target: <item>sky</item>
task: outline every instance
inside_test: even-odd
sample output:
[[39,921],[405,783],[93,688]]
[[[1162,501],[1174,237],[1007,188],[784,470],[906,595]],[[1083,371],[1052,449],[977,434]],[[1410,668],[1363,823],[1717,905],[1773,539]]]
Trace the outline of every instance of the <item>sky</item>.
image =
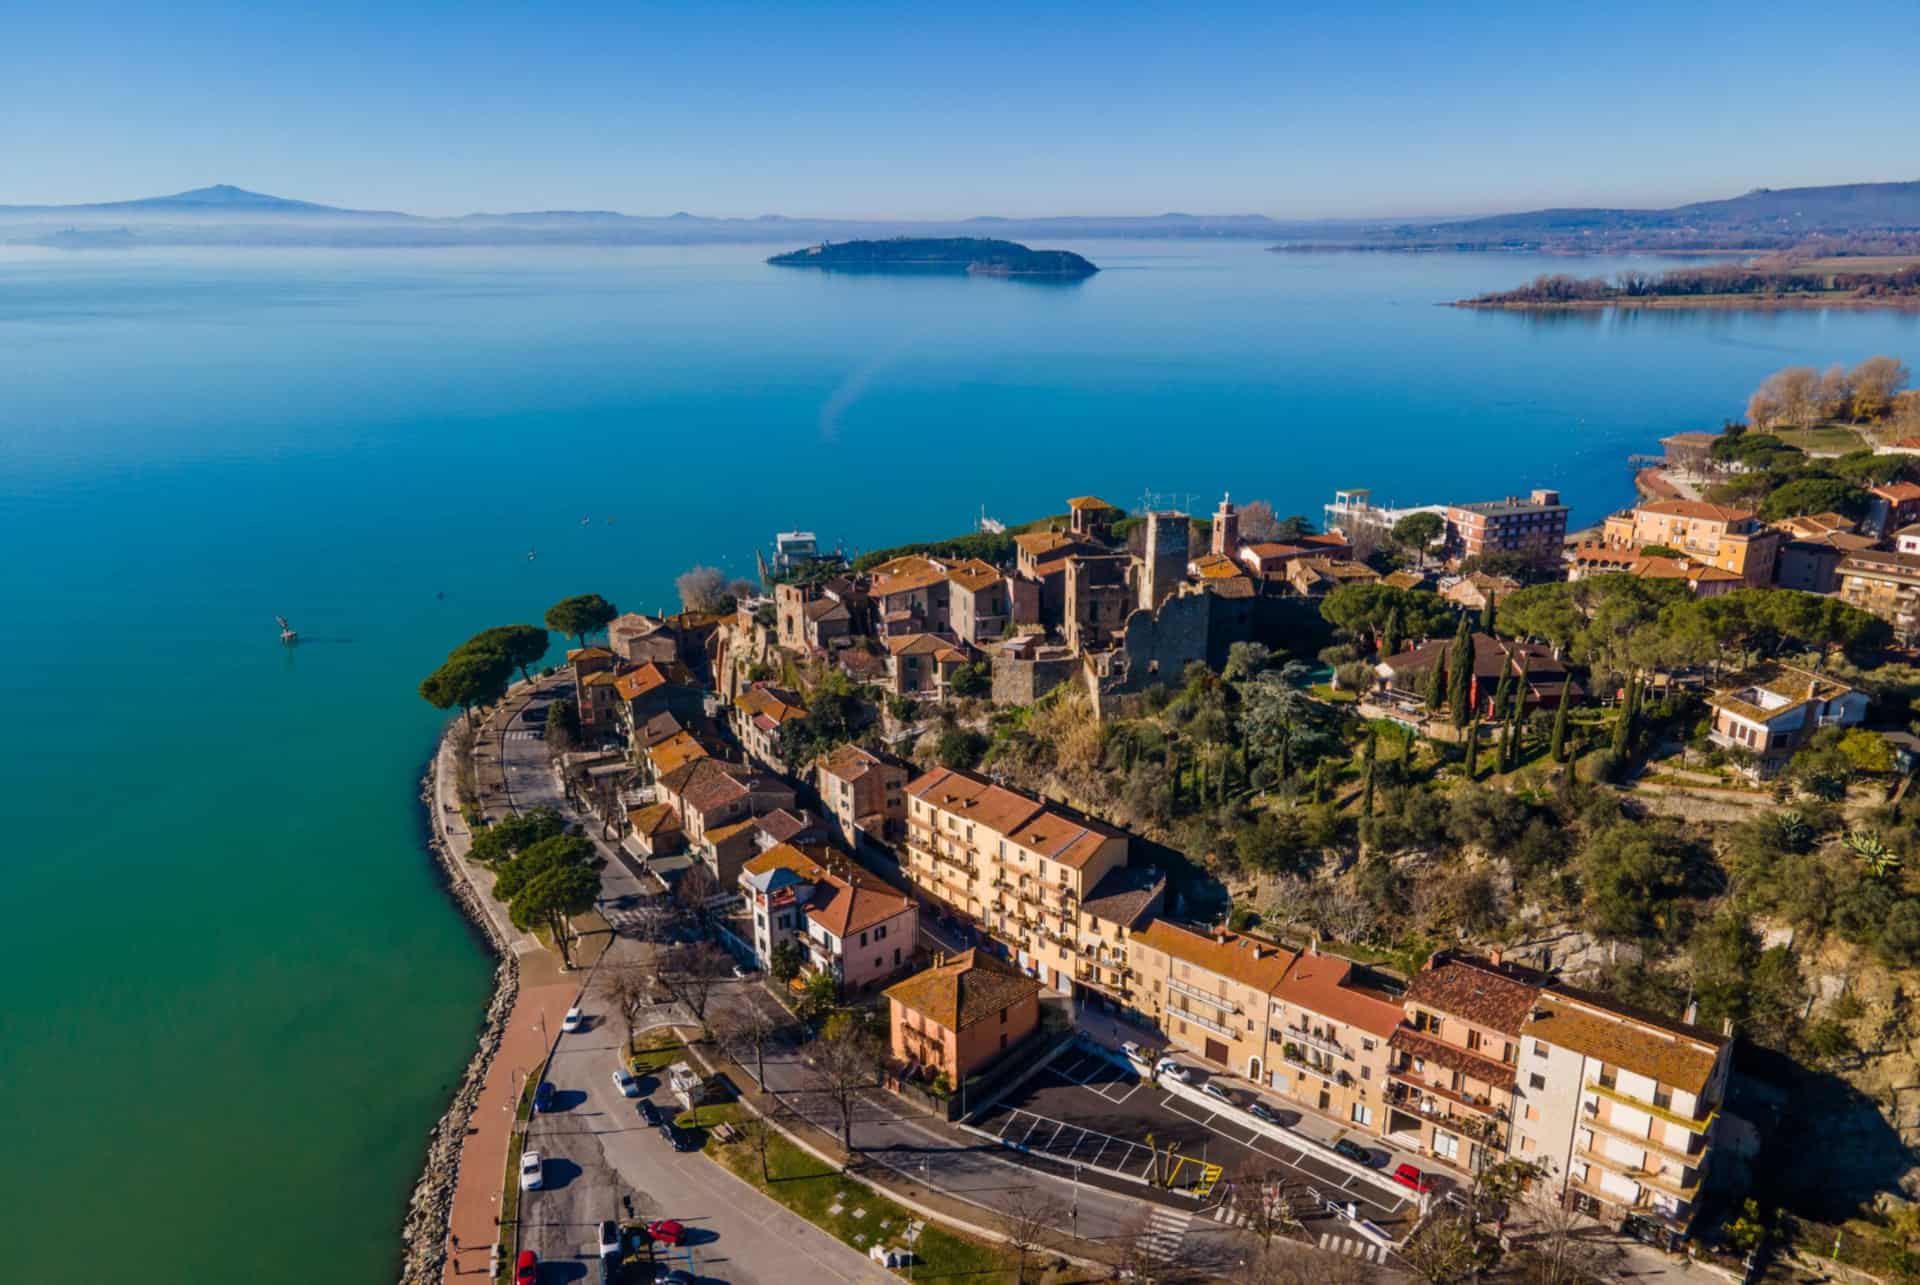
[[1773,186],[1920,178],[1920,78],[1912,75],[1913,1],[1563,5],[1477,0],[1454,3],[986,4],[702,3],[665,6],[634,0],[271,3],[64,1],[10,7],[0,59],[0,204],[132,199],[221,182],[320,203],[431,214],[538,209],[616,209],[627,213],[918,218],[1193,212],[1317,218],[1472,213],[1562,205],[1665,205]]

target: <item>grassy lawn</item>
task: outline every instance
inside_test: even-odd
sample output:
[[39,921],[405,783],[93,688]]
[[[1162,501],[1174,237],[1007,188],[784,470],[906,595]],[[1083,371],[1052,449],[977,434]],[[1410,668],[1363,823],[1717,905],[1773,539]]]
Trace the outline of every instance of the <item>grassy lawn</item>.
[[[767,1140],[767,1169],[772,1181],[763,1180],[756,1148],[743,1142],[714,1150],[715,1157],[739,1177],[864,1255],[871,1245],[904,1246],[909,1212],[823,1163],[777,1134]],[[913,1247],[918,1259],[912,1272],[916,1281],[965,1281],[981,1285],[996,1285],[1013,1280],[996,1249],[946,1231],[929,1222]]]
[[[516,1130],[509,1136],[501,1202],[500,1224],[503,1229],[512,1226],[516,1221],[521,1193],[518,1170],[523,1149],[524,1133]],[[514,1113],[517,1124],[523,1126],[531,1118],[533,1097],[538,1085],[538,1076],[528,1075]],[[514,1253],[503,1253],[500,1273],[496,1279],[503,1283],[512,1280]],[[511,1247],[518,1244],[517,1232],[511,1236],[503,1234],[501,1240],[504,1246]]]
[[1827,425],[1808,429],[1780,429],[1774,431],[1781,440],[1804,451],[1815,453],[1843,454],[1870,448],[1858,432],[1851,428],[1835,425]]
[[1311,694],[1320,700],[1332,703],[1356,703],[1358,699],[1357,693],[1345,689],[1335,690],[1328,683],[1313,684],[1310,689]]
[[676,1039],[660,1031],[642,1037],[642,1048],[630,1058],[631,1068],[636,1075],[663,1075],[668,1067],[685,1056],[684,1046]]

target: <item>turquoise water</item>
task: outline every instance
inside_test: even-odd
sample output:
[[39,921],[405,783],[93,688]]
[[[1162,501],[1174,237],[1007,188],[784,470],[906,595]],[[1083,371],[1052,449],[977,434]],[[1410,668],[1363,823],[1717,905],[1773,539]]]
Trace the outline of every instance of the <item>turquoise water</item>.
[[[1109,270],[1074,288],[960,278],[834,277],[762,266],[763,247],[521,253],[60,255],[0,249],[0,633],[6,652],[9,980],[0,1014],[0,1195],[12,1274],[26,1280],[134,1279],[94,1261],[103,1219],[132,1232],[142,1280],[169,1283],[390,1280],[399,1218],[430,1127],[465,1061],[488,987],[490,962],[440,891],[422,848],[414,787],[440,720],[412,691],[453,642],[589,589],[641,610],[668,605],[673,576],[696,559],[750,572],[754,544],[795,525],[864,546],[965,530],[980,508],[1019,521],[1088,491],[1129,506],[1148,490],[1210,509],[1223,489],[1315,515],[1334,487],[1365,485],[1402,504],[1559,486],[1586,523],[1629,495],[1623,455],[1675,430],[1716,426],[1770,369],[1891,353],[1920,366],[1920,322],[1894,313],[1658,313],[1537,318],[1436,308],[1436,302],[1567,266],[1517,257],[1274,256],[1248,245],[1074,244]],[[279,613],[309,640],[291,653],[275,641]]]

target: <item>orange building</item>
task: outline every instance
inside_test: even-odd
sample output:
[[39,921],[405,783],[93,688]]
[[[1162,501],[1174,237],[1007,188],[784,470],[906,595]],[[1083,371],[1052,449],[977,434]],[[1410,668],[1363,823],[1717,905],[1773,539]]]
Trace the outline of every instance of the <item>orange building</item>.
[[943,1074],[953,1086],[988,1066],[1006,1050],[1017,1047],[1038,1027],[1040,983],[1024,975],[1016,966],[977,950],[969,949],[886,989],[890,1012],[890,1049],[894,1062],[915,1075]]

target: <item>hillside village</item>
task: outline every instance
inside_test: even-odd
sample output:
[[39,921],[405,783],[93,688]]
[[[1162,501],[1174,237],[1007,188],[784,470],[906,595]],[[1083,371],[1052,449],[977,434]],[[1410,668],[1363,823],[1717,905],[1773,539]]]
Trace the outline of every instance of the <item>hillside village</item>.
[[[917,1018],[940,975],[1022,978],[1092,1029],[1172,1052],[1468,1180],[1511,1160],[1571,1207],[1659,1247],[1838,1241],[1857,1262],[1888,1270],[1920,1248],[1909,1187],[1910,971],[1920,963],[1920,911],[1904,863],[1915,838],[1914,625],[1920,588],[1920,441],[1859,430],[1859,449],[1824,458],[1738,424],[1719,434],[1678,434],[1641,472],[1639,502],[1581,531],[1552,489],[1393,510],[1360,489],[1337,493],[1317,524],[1223,497],[1210,516],[1124,510],[1088,495],[1027,526],[844,559],[798,531],[780,536],[762,585],[713,586],[678,616],[620,615],[566,657],[578,703],[557,705],[549,742],[610,838],[711,911],[715,935],[813,1004],[893,997],[891,1074],[942,1094],[995,1060],[990,1046],[964,1057]],[[1831,507],[1782,512],[1795,492]]]

